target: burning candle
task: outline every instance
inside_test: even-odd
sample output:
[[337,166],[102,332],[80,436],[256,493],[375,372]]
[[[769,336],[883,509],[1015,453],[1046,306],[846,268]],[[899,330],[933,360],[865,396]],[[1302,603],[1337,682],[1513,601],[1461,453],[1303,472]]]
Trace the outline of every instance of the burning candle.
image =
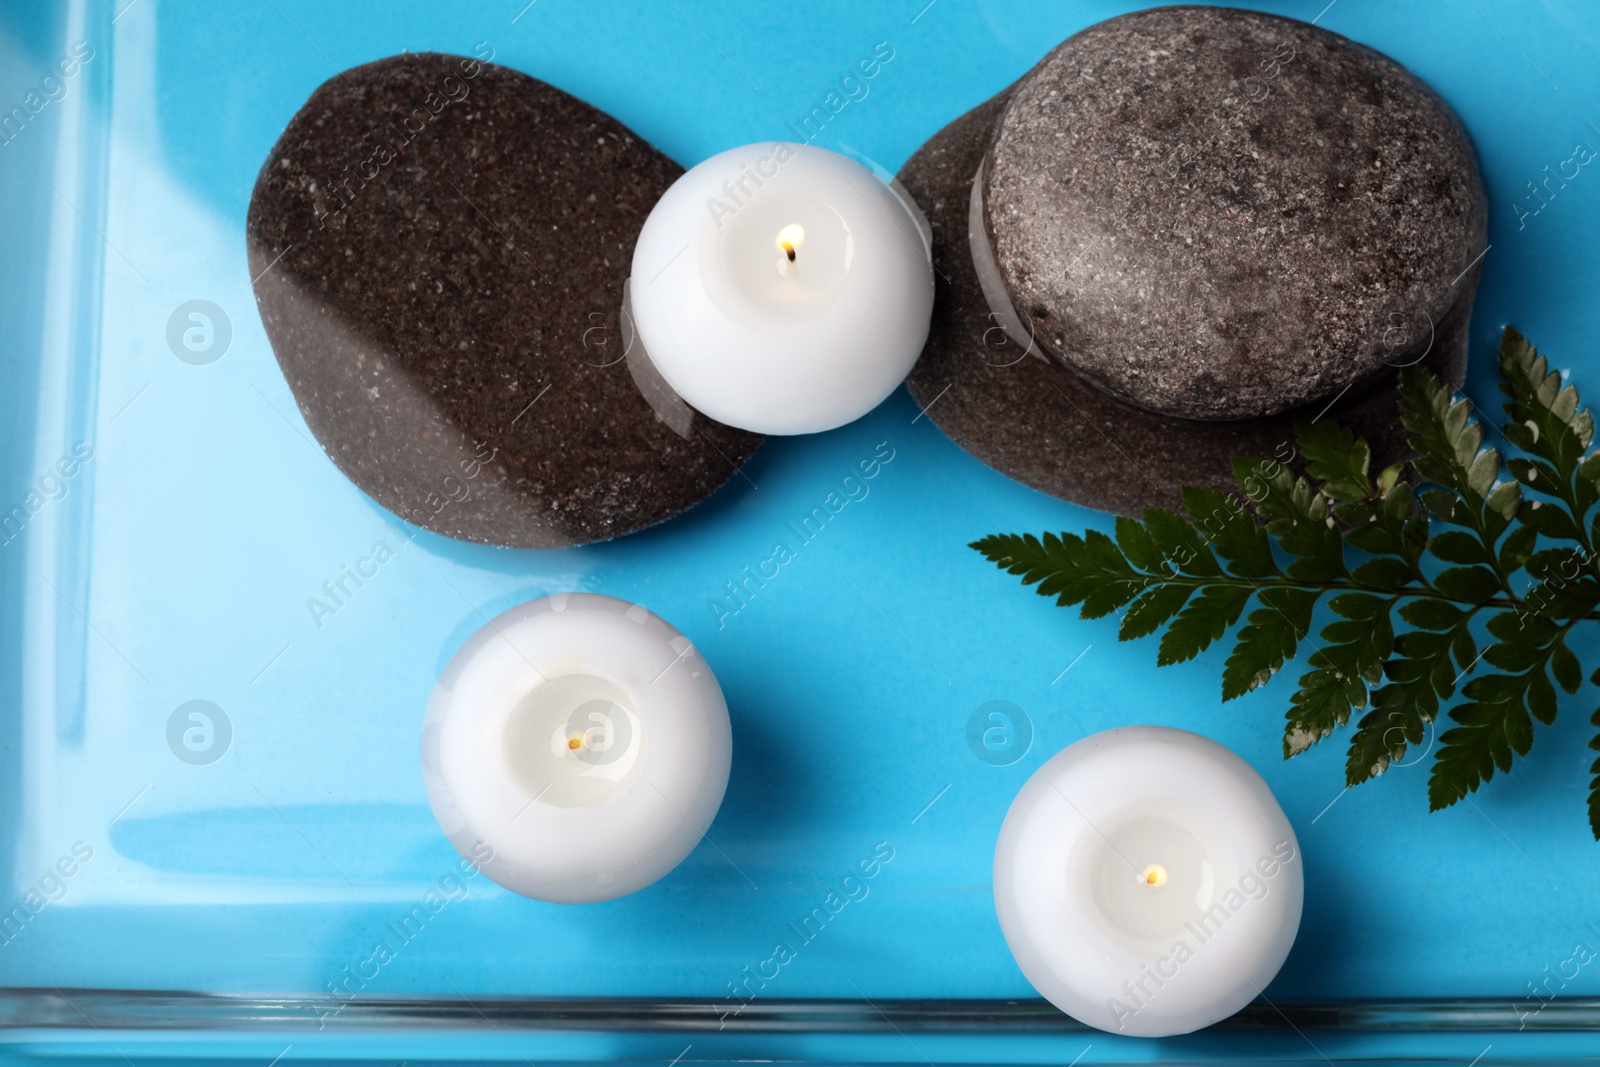
[[685,636],[641,606],[604,596],[568,592],[510,608],[476,632],[454,656],[435,685],[425,718],[422,745],[424,779],[434,815],[454,847],[497,883],[519,894],[550,902],[577,903],[612,899],[648,886],[672,870],[696,846],[720,806],[731,766],[731,729],[724,699],[714,674]]
[[811,433],[842,426],[871,410],[895,389],[914,365],[929,331],[933,294],[930,235],[921,212],[908,198],[858,163],[820,148],[780,142],[740,147],[714,156],[685,173],[662,197],[647,219],[636,244],[627,298],[637,345],[682,400],[719,422],[768,435]]
[[1259,995],[1278,971],[1293,944],[1302,912],[1303,878],[1296,836],[1265,782],[1249,765],[1222,745],[1186,731],[1148,725],[1108,730],[1080,740],[1046,762],[1021,789],[1003,823],[995,858],[994,893],[1002,931],[1020,969],[1039,992],[1063,1011],[1089,1026],[1140,1037],[1188,1033],[1225,1018]]

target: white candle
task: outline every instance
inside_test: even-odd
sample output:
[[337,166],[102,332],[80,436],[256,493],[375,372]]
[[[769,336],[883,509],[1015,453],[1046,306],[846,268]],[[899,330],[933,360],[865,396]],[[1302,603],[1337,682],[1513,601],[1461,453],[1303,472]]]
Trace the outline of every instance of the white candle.
[[512,891],[544,901],[574,904],[616,898],[649,885],[672,870],[696,845],[720,807],[731,764],[731,730],[724,697],[709,667],[678,630],[637,604],[598,595],[571,592],[524,603],[503,613],[476,632],[451,659],[436,685],[425,716],[422,757],[425,785],[435,816],[452,844],[493,880]]
[[664,195],[647,218],[635,249],[628,295],[637,336],[659,373],[686,402],[717,421],[764,434],[800,434],[833,429],[867,413],[894,390],[914,365],[928,333],[933,297],[931,246],[926,220],[908,198],[847,157],[814,147],[780,142],[751,145],[720,153],[688,171]]
[[1263,779],[1232,751],[1195,733],[1162,727],[1132,725],[1082,738],[1046,762],[1024,785],[1004,820],[995,857],[994,892],[1001,929],[1023,974],[1046,999],[1081,1022],[1108,1031],[1144,1037],[1187,1033],[1225,1018],[1256,997],[1276,974],[1292,946],[1302,913],[1303,869],[1294,832]]

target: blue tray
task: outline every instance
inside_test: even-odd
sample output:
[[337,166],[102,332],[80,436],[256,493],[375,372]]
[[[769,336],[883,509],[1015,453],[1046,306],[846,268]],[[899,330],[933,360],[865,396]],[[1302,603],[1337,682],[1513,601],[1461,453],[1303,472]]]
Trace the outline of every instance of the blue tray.
[[[1068,34],[1138,3],[974,0],[758,5],[689,0],[312,3],[308,0],[83,0],[0,11],[0,109],[44,101],[0,146],[0,289],[8,313],[0,419],[0,511],[24,506],[0,546],[5,624],[0,629],[0,836],[13,914],[0,945],[0,1054],[148,1060],[173,1055],[401,1057],[391,1038],[328,1036],[372,1025],[477,1027],[455,1056],[668,1059],[696,1040],[670,1031],[735,1026],[738,1043],[708,1037],[689,1057],[1044,1059],[1246,1058],[1320,1060],[1324,1043],[1346,1056],[1547,1057],[1595,1053],[1593,1038],[1549,1033],[1593,1018],[1582,1005],[1541,1006],[1530,990],[1560,973],[1564,997],[1600,995],[1600,965],[1572,967],[1575,945],[1600,949],[1600,853],[1582,819],[1591,691],[1572,700],[1515,773],[1446,813],[1427,815],[1425,761],[1345,794],[1340,740],[1285,764],[1278,743],[1287,682],[1221,706],[1218,654],[1156,673],[1152,643],[1116,644],[1112,622],[1081,622],[1020,587],[964,546],[986,532],[1108,528],[1108,517],[1038,495],[986,469],[941,436],[902,390],[863,421],[823,436],[767,442],[732,483],[682,519],[614,543],[551,552],[489,550],[402,527],[346,482],[308,436],[257,318],[241,230],[255,173],[288,117],[334,71],[405,50],[480,51],[603,107],[686,165],[741,142],[783,137],[883,41],[894,55],[818,141],[891,172],[948,120],[1007,85]],[[1162,1045],[1085,1034],[1040,1008],[1004,946],[989,894],[993,843],[1011,796],[1047,756],[1087,733],[1132,721],[1184,726],[1231,745],[1265,775],[1297,829],[1307,865],[1306,923],[1286,966],[1263,1004],[1230,1029]],[[579,909],[532,903],[478,879],[454,883],[455,855],[431,819],[418,768],[418,731],[434,676],[485,616],[542,594],[577,588],[641,602],[685,631],[718,673],[732,712],[736,756],[726,801],[704,844],[671,876],[637,896]],[[1582,145],[1600,151],[1600,11],[1587,2],[1310,0],[1243,5],[1305,17],[1391,54],[1440,90],[1477,140],[1494,212],[1473,330],[1468,394],[1493,413],[1492,350],[1502,324],[1515,323],[1600,400],[1592,301],[1600,273],[1600,171],[1586,165],[1544,204],[1529,189]],[[999,767],[968,747],[968,718],[995,699],[1014,703],[1032,724],[1026,755]],[[225,355],[206,366],[177,359],[166,334],[176,308],[210,300],[230,326]],[[790,927],[876,847],[894,855],[859,898],[803,945]],[[868,489],[803,544],[790,527],[876,449],[893,452]],[[168,738],[174,710],[197,699],[220,708],[214,763],[180,760]],[[348,604],[318,622],[306,601],[379,541],[396,553]],[[781,539],[796,556],[741,605],[723,598]],[[732,992],[780,941],[798,952],[745,1006]],[[796,1027],[834,1032],[838,1045],[794,1045],[774,1036]],[[217,1025],[266,1034],[224,1042],[185,1029]],[[611,1045],[598,1034],[633,1027],[639,1041]],[[139,999],[161,989],[214,995]]]

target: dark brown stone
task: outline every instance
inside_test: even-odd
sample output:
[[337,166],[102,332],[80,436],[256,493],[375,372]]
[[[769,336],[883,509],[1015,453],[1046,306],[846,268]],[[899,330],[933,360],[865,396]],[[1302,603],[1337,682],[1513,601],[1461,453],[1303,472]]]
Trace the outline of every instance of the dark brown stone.
[[731,477],[762,439],[698,416],[683,437],[659,420],[633,382],[616,328],[636,236],[649,210],[682,170],[615,120],[561,91],[507,68],[445,54],[406,54],[357,67],[323,83],[293,118],[265,162],[251,200],[247,225],[250,264],[262,321],[303,416],[330,459],[375,501],[411,522],[447,536],[508,547],[556,547],[615,537],[655,524],[695,504]]
[[1458,302],[1469,268],[1485,249],[1487,206],[1472,144],[1451,110],[1431,89],[1394,60],[1306,22],[1211,6],[1144,10],[1101,22],[1062,43],[1016,84],[987,151],[984,204],[995,255],[1014,306],[1043,348],[1104,389],[1141,408],[1194,419],[1238,419],[1271,414],[1327,399],[1392,362],[1397,324],[1442,320]]
[[[967,223],[971,183],[1007,98],[1004,92],[950,123],[916,152],[899,173],[900,180],[927,214],[934,236],[936,299],[928,344],[907,382],[911,393],[941,430],[982,462],[1042,492],[1104,511],[1134,515],[1151,506],[1178,508],[1183,484],[1235,490],[1229,459],[1236,455],[1286,459],[1291,453],[1295,418],[1334,418],[1368,439],[1374,449],[1374,470],[1407,455],[1391,370],[1336,400],[1269,417],[1231,422],[1187,420],[1145,412],[1114,398],[1057,362],[1026,355],[998,329],[980,289],[969,248]],[[1449,382],[1459,385],[1465,370],[1466,334],[1476,267],[1456,303],[1443,317],[1422,363]]]

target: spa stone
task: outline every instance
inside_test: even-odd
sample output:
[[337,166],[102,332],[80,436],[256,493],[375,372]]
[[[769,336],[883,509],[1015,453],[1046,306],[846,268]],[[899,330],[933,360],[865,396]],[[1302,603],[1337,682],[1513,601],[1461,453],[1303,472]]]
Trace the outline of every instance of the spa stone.
[[1451,110],[1428,86],[1388,57],[1308,23],[1255,12],[1207,7],[1175,7],[1132,13],[1093,25],[1058,46],[1016,84],[985,148],[984,216],[1001,276],[1017,314],[1043,350],[1134,408],[1192,419],[1240,419],[1271,415],[1327,399],[1422,351],[1395,352],[1396,326],[1446,320],[1472,283],[1471,270],[1485,248],[1487,208],[1472,144]]
[[644,217],[682,169],[612,118],[547,84],[476,58],[410,53],[346,70],[321,85],[289,123],[265,162],[251,198],[247,224],[250,266],[262,322],[309,429],[336,466],[375,501],[408,521],[452,538],[518,548],[558,547],[611,538],[656,524],[696,504],[733,476],[762,439],[687,411],[669,427],[633,383],[617,325],[634,242]]
[[936,297],[929,342],[906,384],[932,423],[980,461],[1046,494],[1105,511],[1136,516],[1149,506],[1179,508],[1182,485],[1200,485],[1236,493],[1229,460],[1238,455],[1284,460],[1292,457],[1294,419],[1334,418],[1370,441],[1375,471],[1409,455],[1397,414],[1396,369],[1415,361],[1456,386],[1464,377],[1467,325],[1477,267],[1468,274],[1461,298],[1434,327],[1422,320],[1395,337],[1385,374],[1342,396],[1269,417],[1225,422],[1192,420],[1151,413],[1114,398],[1065,365],[1027,353],[1001,330],[978,282],[967,238],[970,188],[1008,94],[1003,93],[951,122],[913,155],[898,178],[926,212],[933,231]]

